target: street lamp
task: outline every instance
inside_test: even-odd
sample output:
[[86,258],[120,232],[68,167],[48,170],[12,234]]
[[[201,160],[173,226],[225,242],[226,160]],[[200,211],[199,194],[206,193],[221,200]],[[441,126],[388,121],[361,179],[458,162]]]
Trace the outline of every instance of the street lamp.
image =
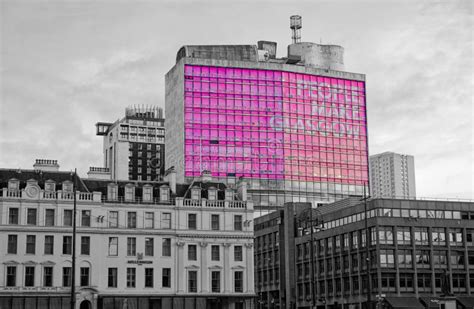
[[324,230],[324,223],[321,218],[321,214],[319,210],[311,208],[307,208],[300,214],[299,218],[299,222],[305,222],[305,231],[310,223],[310,243],[309,248],[310,246],[311,270],[311,308],[316,308],[315,285],[315,278],[314,255],[314,230],[316,229],[319,231]]
[[366,240],[366,255],[367,277],[367,308],[369,308],[370,309],[371,305],[370,306],[371,300],[371,282],[370,265],[371,267],[370,257],[369,244],[370,246],[369,240],[370,238],[368,224],[368,217],[367,200],[371,197],[366,195],[366,187],[364,184],[364,193],[363,191],[364,197],[360,200],[362,201],[363,199],[364,203],[364,211],[365,215],[364,216]]

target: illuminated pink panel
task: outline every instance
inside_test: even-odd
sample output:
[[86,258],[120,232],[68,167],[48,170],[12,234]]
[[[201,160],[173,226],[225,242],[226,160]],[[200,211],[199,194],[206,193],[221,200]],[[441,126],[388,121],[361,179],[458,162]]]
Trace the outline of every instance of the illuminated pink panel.
[[213,175],[219,177],[230,176],[269,179],[287,179],[303,181],[323,181],[350,184],[365,184],[368,178],[365,95],[365,82],[279,71],[185,65],[185,97],[184,101],[185,139],[185,176],[199,176],[202,170],[210,170]]

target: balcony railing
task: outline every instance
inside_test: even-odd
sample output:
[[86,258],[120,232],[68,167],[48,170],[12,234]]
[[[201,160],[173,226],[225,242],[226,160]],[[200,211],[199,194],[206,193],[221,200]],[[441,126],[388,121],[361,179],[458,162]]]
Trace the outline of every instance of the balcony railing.
[[[74,198],[74,192],[53,191],[40,190],[36,197],[32,197],[27,194],[24,189],[18,190],[10,190],[7,188],[2,188],[0,191],[0,197],[5,198],[12,198],[17,199],[26,198],[44,200],[68,200],[72,201]],[[76,200],[81,201],[100,202],[102,194],[101,192],[76,192]]]

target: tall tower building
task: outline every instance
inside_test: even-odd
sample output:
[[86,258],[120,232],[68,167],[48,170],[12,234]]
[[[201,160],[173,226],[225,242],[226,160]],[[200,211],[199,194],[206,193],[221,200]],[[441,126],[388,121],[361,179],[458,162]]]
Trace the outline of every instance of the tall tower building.
[[385,152],[383,153],[374,155],[369,157],[370,167],[370,178],[371,196],[376,197],[405,198],[412,198],[416,197],[415,178],[414,157],[410,155],[406,155],[389,152]]
[[283,58],[276,58],[277,43],[259,40],[258,45],[202,45],[184,46],[178,51],[175,65],[166,75],[166,168],[175,167],[178,182],[188,182],[199,176],[205,171],[210,172],[212,177],[231,185],[243,177],[249,185],[248,191],[257,206],[281,206],[285,202],[322,202],[331,201],[355,194],[362,194],[364,185],[368,185],[367,121],[366,117],[365,74],[344,72],[343,47],[335,45],[325,45],[300,41],[301,19],[292,15],[290,27],[293,32],[293,43],[288,46],[288,56]]
[[164,173],[165,132],[163,110],[157,107],[141,106],[126,107],[125,113],[125,117],[113,123],[98,122],[96,125],[97,130],[96,135],[104,137],[103,147],[104,157],[104,168],[91,168],[90,173],[97,175],[101,173],[110,174],[110,178],[116,180],[131,180],[156,181],[161,179]]

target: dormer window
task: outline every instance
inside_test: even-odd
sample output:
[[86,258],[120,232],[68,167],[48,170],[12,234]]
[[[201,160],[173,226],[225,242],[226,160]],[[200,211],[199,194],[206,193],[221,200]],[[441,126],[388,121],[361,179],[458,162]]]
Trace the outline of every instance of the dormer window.
[[169,187],[165,185],[164,185],[160,187],[160,201],[169,201],[170,197],[169,199],[170,192]]
[[118,188],[117,184],[113,183],[109,183],[107,187],[107,200],[117,200],[118,198]]
[[201,189],[198,187],[193,187],[191,190],[191,199],[196,200],[200,200],[201,198]]
[[143,202],[152,202],[153,200],[153,188],[152,186],[147,184],[148,185],[144,185],[143,188],[142,196]]
[[19,185],[20,183],[18,179],[10,179],[8,183],[8,190],[11,191],[18,191],[19,189]]
[[70,181],[64,181],[62,185],[62,191],[65,192],[73,192],[73,183]]
[[225,200],[234,200],[234,191],[231,189],[226,189],[225,192]]
[[133,184],[127,184],[125,187],[125,201],[134,201],[135,192],[135,188]]
[[212,201],[217,200],[217,189],[213,187],[210,187],[208,190],[208,199]]
[[45,183],[44,190],[48,192],[54,192],[55,190],[55,185],[56,185],[54,181],[52,180],[47,180]]

